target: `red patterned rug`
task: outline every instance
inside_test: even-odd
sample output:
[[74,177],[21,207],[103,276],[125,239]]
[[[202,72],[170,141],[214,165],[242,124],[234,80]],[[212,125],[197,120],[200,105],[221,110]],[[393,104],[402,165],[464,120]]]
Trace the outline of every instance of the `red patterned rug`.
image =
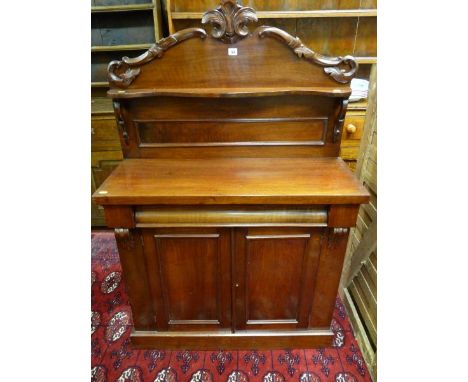
[[337,298],[332,326],[335,334],[333,347],[318,349],[291,349],[264,351],[248,350],[226,351],[188,351],[134,350],[128,340],[132,329],[132,317],[121,273],[121,269],[113,233],[97,231],[92,233],[92,305],[91,328],[91,380],[102,382],[128,381],[137,382],[209,382],[214,381],[237,382],[284,382],[288,381],[307,382],[322,382],[326,381],[343,382],[371,381],[360,350],[355,339],[342,302]]

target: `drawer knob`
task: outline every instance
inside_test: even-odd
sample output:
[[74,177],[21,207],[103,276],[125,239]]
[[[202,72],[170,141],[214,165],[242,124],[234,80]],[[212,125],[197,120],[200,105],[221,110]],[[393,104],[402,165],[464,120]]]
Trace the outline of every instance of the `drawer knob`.
[[351,124],[348,124],[346,128],[347,132],[351,134],[355,133],[357,129],[355,125],[350,123]]

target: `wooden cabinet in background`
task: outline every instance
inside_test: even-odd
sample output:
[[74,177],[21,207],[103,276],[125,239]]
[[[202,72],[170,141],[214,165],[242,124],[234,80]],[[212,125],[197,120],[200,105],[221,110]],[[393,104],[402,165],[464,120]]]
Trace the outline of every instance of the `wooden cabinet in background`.
[[[354,56],[361,66],[356,76],[358,78],[369,79],[370,64],[377,62],[377,1],[343,0],[338,1],[322,0],[277,0],[269,1],[241,0],[240,3],[245,7],[251,7],[257,10],[258,21],[257,26],[262,25],[274,26],[282,29],[294,36],[299,36],[304,44],[321,53],[332,56],[337,56],[350,54]],[[218,4],[217,0],[194,1],[190,0],[162,0],[163,13],[167,21],[168,28],[170,34],[185,28],[200,26],[200,20],[205,10],[214,7]]]
[[355,171],[358,157],[359,155],[359,150],[363,129],[366,114],[367,102],[365,101],[359,101],[361,102],[349,103],[348,108],[344,122],[341,142],[340,155],[346,162],[353,171]]
[[107,66],[110,61],[119,59],[125,54],[132,56],[142,53],[154,43],[163,37],[160,0],[92,0],[91,5],[91,83],[93,96],[99,94],[100,89],[108,90],[107,71]]
[[[98,188],[117,166],[123,158],[119,135],[111,101],[106,98],[92,98],[92,104],[91,127],[91,192],[93,193]],[[91,222],[92,226],[105,226],[105,222],[103,208],[91,202]]]
[[368,190],[370,197],[369,203],[360,208],[357,220],[356,227],[351,230],[340,288],[340,293],[348,313],[355,334],[372,379],[376,381],[377,367],[377,198],[377,80],[377,65],[374,65],[371,74],[369,94],[369,106],[363,131],[356,173]]

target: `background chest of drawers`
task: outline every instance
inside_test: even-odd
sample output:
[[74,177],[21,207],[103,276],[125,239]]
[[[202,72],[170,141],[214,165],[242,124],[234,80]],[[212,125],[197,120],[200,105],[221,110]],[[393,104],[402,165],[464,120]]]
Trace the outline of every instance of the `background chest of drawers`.
[[[123,158],[116,121],[112,107],[112,102],[108,99],[100,97],[92,99],[91,132],[91,193],[93,193],[105,180],[120,162]],[[91,202],[91,224],[96,227],[105,226],[104,212],[102,207]]]

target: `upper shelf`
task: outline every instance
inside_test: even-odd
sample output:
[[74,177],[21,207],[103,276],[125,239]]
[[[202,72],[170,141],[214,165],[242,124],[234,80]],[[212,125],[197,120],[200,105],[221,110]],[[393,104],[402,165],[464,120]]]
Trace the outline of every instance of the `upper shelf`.
[[[285,18],[313,18],[336,17],[377,17],[377,9],[347,9],[345,10],[322,10],[300,11],[259,11],[256,13],[258,18],[262,19]],[[201,12],[171,12],[172,19],[202,19],[203,13]]]
[[372,64],[377,63],[377,57],[356,57],[356,61],[360,64]]
[[331,89],[328,87],[284,87],[278,88],[256,87],[234,88],[168,88],[128,89],[124,90],[118,89],[110,89],[107,94],[112,98],[119,99],[159,96],[203,97],[225,98],[246,97],[274,96],[291,94],[310,95],[325,95],[333,97],[348,97],[351,93],[350,88]]
[[150,3],[146,4],[138,4],[120,5],[98,6],[92,6],[91,8],[91,12],[94,13],[120,12],[136,11],[153,10],[154,8],[154,4]]
[[144,44],[138,44],[116,45],[106,45],[92,46],[91,48],[91,52],[99,52],[120,51],[130,51],[145,50],[149,49],[152,45],[152,43],[148,43]]

